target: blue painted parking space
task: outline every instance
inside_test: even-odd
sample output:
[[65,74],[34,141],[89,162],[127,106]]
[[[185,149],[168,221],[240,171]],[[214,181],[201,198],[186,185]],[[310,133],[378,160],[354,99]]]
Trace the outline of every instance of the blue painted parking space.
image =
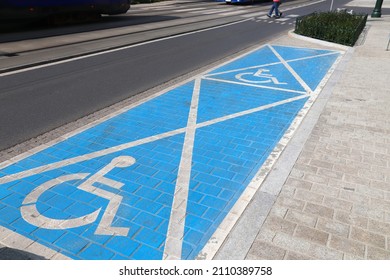
[[306,103],[315,94],[341,54],[335,51],[267,45],[259,49],[152,98],[52,145],[7,164],[0,171],[0,225],[41,244],[74,259],[195,259],[215,232],[291,125]]

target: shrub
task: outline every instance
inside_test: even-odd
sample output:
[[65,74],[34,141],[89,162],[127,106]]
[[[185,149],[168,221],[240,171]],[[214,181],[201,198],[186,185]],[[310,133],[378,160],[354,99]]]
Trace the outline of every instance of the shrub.
[[354,45],[365,26],[367,18],[367,14],[363,15],[364,14],[356,15],[343,12],[325,12],[321,13],[313,13],[296,19],[295,33],[306,36],[318,39],[341,44],[350,46]]

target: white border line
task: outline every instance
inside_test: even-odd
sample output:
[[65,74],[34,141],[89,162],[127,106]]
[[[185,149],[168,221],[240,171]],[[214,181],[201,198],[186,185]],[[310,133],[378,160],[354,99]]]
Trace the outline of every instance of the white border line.
[[167,256],[167,259],[181,259],[185,227],[185,218],[187,211],[187,206],[190,182],[191,180],[192,160],[195,135],[197,124],[197,117],[200,91],[201,87],[201,78],[197,78],[195,81],[192,95],[192,99],[188,119],[179,167],[176,182],[175,191],[171,208],[171,212],[168,225],[163,256]]
[[139,43],[130,45],[128,46],[120,47],[108,50],[100,51],[95,53],[89,54],[67,59],[60,60],[60,61],[51,62],[40,65],[25,68],[8,72],[0,73],[0,77],[8,76],[11,75],[25,72],[38,69],[52,66],[70,62],[92,57],[129,49],[149,44],[168,40],[198,33],[200,33],[215,29],[222,28],[232,25],[239,24],[243,22],[249,21],[252,19],[245,19],[233,22],[203,29],[170,36]]

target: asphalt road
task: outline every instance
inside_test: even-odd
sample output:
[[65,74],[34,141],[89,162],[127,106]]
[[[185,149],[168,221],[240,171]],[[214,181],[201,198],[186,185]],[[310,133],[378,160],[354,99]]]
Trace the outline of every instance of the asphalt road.
[[[264,43],[281,33],[292,29],[291,25],[272,24],[264,22],[245,19],[241,22],[202,31],[154,41],[120,50],[39,68],[15,73],[8,75],[0,76],[0,151],[8,148],[80,118],[178,77],[186,73],[194,71],[245,49]],[[294,10],[294,14],[305,14],[317,10],[326,9],[327,1],[319,4]]]

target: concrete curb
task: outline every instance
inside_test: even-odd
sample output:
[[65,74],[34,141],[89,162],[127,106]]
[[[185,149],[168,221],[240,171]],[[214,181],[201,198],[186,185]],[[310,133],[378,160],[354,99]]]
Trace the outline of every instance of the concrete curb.
[[329,47],[336,48],[346,51],[347,51],[352,48],[347,46],[335,43],[325,41],[304,36],[294,33],[294,30],[290,30],[292,31],[289,31],[288,36],[289,36],[296,39],[302,40],[307,42],[321,45],[325,47]]

